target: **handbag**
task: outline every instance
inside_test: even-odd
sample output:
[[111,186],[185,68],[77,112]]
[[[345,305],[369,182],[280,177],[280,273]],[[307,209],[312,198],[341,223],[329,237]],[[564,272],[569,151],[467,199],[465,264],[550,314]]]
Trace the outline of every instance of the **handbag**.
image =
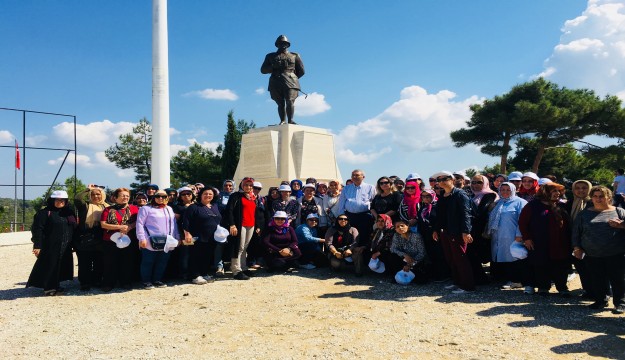
[[155,250],[160,251],[164,250],[167,240],[168,236],[166,235],[150,235],[149,238],[150,243],[151,247]]

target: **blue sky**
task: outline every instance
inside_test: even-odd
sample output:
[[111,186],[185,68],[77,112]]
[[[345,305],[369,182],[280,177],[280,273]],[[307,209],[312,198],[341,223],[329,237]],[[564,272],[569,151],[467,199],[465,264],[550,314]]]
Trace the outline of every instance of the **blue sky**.
[[[625,97],[625,5],[622,0],[484,1],[348,1],[330,2],[190,1],[168,1],[171,141],[174,152],[196,142],[212,148],[224,139],[226,114],[232,108],[236,118],[252,120],[260,127],[276,123],[276,108],[265,90],[269,78],[258,71],[265,54],[274,50],[275,37],[285,33],[292,42],[291,50],[301,54],[307,73],[301,80],[303,90],[312,95],[297,102],[296,119],[300,124],[330,129],[336,136],[337,159],[344,179],[354,167],[365,169],[371,182],[381,175],[419,173],[425,177],[440,169],[454,170],[496,164],[498,159],[483,155],[473,146],[454,149],[448,137],[449,131],[460,128],[470,116],[469,105],[509,90],[513,86],[541,74],[563,86],[592,88],[602,95],[609,93]],[[114,168],[103,156],[103,151],[142,117],[151,118],[151,1],[56,1],[4,0],[0,4],[0,106],[77,115],[79,125],[78,175],[83,181],[115,187],[131,183],[134,174]],[[65,147],[71,139],[71,128],[64,118],[29,116],[26,135],[30,146]],[[28,183],[50,183],[58,168],[59,153],[31,151],[27,155]],[[21,115],[0,111],[0,144],[13,144],[12,136],[22,140]],[[12,150],[4,148],[1,158],[10,165],[1,167],[3,184],[13,183]],[[66,165],[59,178],[68,177],[74,169]],[[14,190],[0,187],[0,196],[12,196]],[[37,196],[42,188],[29,190],[27,197]]]

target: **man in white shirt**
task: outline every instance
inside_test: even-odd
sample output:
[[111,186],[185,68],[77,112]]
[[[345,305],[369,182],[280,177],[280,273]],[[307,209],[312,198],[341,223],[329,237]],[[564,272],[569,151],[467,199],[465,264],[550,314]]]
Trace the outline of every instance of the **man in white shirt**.
[[614,198],[614,206],[620,206],[625,208],[625,169],[619,168],[616,172],[616,176],[613,182]]

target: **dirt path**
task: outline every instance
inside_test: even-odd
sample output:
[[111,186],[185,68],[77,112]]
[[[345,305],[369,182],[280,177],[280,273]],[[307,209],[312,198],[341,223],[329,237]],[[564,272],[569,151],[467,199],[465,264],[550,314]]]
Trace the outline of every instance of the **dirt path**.
[[[625,359],[625,317],[606,312],[591,313],[578,298],[563,299],[554,294],[547,298],[525,295],[520,290],[502,291],[487,285],[468,295],[454,295],[443,289],[441,284],[405,287],[389,283],[378,277],[357,278],[350,275],[338,276],[325,269],[275,275],[261,274],[249,281],[222,280],[203,286],[180,284],[161,289],[103,293],[97,290],[87,293],[78,292],[78,282],[63,283],[69,290],[64,296],[42,297],[41,290],[23,288],[34,261],[29,245],[0,246],[0,347],[3,359],[23,358],[168,359],[196,358],[321,359],[362,358],[379,359],[414,358],[481,359],[490,358],[513,359],[570,359],[598,357]],[[579,281],[571,283],[573,289],[579,288]]]

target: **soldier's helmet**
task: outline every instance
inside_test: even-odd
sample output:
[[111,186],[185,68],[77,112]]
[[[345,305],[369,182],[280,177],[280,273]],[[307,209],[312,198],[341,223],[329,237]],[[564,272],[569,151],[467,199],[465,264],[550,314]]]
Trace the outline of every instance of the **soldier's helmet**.
[[283,42],[287,44],[287,47],[290,47],[290,43],[285,35],[281,35],[276,39],[275,44],[276,45],[274,46],[279,47],[280,43],[284,43]]

